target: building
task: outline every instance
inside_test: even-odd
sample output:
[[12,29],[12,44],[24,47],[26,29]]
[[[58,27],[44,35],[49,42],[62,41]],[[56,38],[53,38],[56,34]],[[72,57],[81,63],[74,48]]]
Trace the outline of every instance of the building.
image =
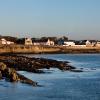
[[6,39],[2,38],[0,41],[0,44],[5,45],[15,44],[13,43],[15,42],[7,41]]
[[54,46],[54,41],[53,41],[49,39],[48,40],[46,43],[46,45],[50,45],[49,46],[51,45]]
[[67,46],[75,46],[75,43],[71,41],[64,41],[64,45]]
[[25,41],[25,45],[32,45],[33,43],[32,44],[32,39],[30,38],[26,38]]
[[91,42],[87,40],[86,43],[86,47],[88,47],[92,46]]
[[100,42],[97,42],[96,45],[96,47],[100,47]]
[[60,45],[64,45],[64,41],[61,37],[59,40],[58,38],[57,44]]
[[3,38],[1,40],[1,44],[7,44],[7,40]]
[[44,40],[37,39],[33,40],[33,45],[46,45],[47,40]]
[[48,45],[48,46],[52,45],[53,46],[55,44],[54,41],[53,41],[49,39],[46,39],[42,40],[36,40],[32,43],[35,45]]
[[7,40],[7,45],[15,44],[13,43],[15,42],[8,41]]

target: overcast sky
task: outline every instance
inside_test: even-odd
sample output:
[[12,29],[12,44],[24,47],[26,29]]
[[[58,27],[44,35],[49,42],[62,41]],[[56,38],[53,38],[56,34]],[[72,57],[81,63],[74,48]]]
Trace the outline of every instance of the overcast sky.
[[69,37],[71,39],[100,39],[100,0],[0,0],[0,34],[3,35],[19,36],[20,37],[24,36],[27,37],[31,37],[52,36],[61,36],[65,35]]

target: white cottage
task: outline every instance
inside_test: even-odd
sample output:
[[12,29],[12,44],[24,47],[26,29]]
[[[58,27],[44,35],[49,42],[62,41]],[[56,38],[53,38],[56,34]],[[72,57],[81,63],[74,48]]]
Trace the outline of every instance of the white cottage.
[[7,44],[7,40],[3,38],[1,40],[1,44]]
[[50,45],[49,46],[51,45],[54,46],[54,41],[51,41],[49,38],[48,41],[47,40],[46,45]]
[[25,45],[32,45],[32,39],[30,38],[26,38],[25,41]]
[[91,42],[87,40],[86,43],[87,48],[88,46],[92,46]]
[[6,39],[2,38],[0,42],[1,44],[5,45],[8,44],[6,45],[14,44],[14,42],[8,41]]
[[96,47],[100,47],[100,42],[97,42],[96,45]]
[[67,41],[67,43],[65,40],[64,45],[67,46],[75,46],[75,43],[71,41]]

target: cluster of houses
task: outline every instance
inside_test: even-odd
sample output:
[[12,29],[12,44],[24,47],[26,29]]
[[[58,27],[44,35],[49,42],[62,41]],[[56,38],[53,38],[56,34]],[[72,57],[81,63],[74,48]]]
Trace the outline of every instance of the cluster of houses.
[[[59,39],[55,44],[55,40],[54,42],[53,40],[48,38],[49,39],[44,40],[40,41],[42,40],[34,40],[34,41],[30,38],[26,38],[24,42],[25,45],[44,45],[51,46],[58,45],[72,47],[100,47],[100,42],[98,41],[93,42],[86,40],[84,43],[78,44],[74,41],[66,40],[65,42],[63,39]],[[11,41],[7,41],[5,38],[1,38],[0,40],[0,44],[5,45],[6,45],[17,44]]]
[[27,38],[26,40],[25,38],[25,45],[46,45],[50,46],[59,45],[71,47],[100,47],[100,42],[97,41],[93,42],[86,40],[84,44],[78,44],[73,41],[70,41],[66,40],[68,41],[58,40],[56,44],[55,43],[54,41],[49,39],[45,41],[42,41],[38,40],[33,42],[31,38]]
[[89,47],[100,47],[100,42],[99,41],[95,42],[91,42],[87,40],[86,42],[86,46]]
[[54,41],[50,40],[50,39],[42,41],[40,40],[36,40],[33,42],[31,38],[26,38],[25,41],[25,45],[49,45],[50,47],[50,45],[54,46],[55,45]]
[[8,41],[4,38],[3,38],[0,40],[0,44],[5,45],[10,45],[15,43],[11,41]]

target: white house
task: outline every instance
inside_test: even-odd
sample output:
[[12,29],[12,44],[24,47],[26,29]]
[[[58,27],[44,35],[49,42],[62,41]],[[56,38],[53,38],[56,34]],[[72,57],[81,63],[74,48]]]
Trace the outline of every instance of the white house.
[[1,44],[7,44],[7,40],[3,38],[1,40]]
[[14,42],[8,41],[7,42],[8,45],[13,44],[14,44]]
[[6,39],[2,38],[0,42],[0,43],[4,45],[7,44],[7,45],[14,44],[14,42],[8,41]]
[[86,43],[86,45],[91,45],[91,42],[87,40]]
[[25,41],[25,45],[32,45],[32,39],[30,38],[26,38]]
[[51,41],[49,38],[48,41],[47,40],[46,45],[50,45],[49,46],[51,45],[54,46],[54,41]]
[[96,45],[98,47],[100,47],[100,42],[97,42]]
[[67,43],[65,40],[64,45],[67,46],[75,46],[75,43],[71,41],[67,41]]
[[48,46],[52,45],[53,46],[54,45],[54,41],[51,41],[49,38],[48,40],[44,40],[40,41],[42,40],[38,40],[32,43],[35,45],[48,45]]
[[92,43],[91,42],[87,40],[86,43],[87,48],[88,47],[92,46]]

